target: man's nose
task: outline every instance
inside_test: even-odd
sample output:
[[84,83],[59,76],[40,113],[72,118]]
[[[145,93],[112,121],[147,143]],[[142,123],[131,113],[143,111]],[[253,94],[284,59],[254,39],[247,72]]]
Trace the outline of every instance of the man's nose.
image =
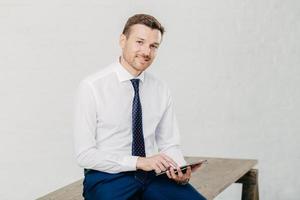
[[149,56],[151,51],[152,50],[148,47],[145,46],[141,48],[142,52],[145,56]]

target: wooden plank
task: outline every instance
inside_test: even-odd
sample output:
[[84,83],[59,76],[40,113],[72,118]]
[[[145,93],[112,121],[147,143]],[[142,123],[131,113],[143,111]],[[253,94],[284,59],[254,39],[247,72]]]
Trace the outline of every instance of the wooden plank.
[[[203,165],[200,169],[193,174],[190,183],[202,194],[209,200],[214,198],[230,185],[236,182],[248,172],[251,168],[255,166],[257,162],[256,160],[242,159],[230,159],[220,158],[198,157],[186,157],[186,161],[190,162],[203,159],[207,159],[208,163]],[[64,187],[48,194],[38,199],[39,200],[83,200],[82,195],[82,179],[78,181]]]

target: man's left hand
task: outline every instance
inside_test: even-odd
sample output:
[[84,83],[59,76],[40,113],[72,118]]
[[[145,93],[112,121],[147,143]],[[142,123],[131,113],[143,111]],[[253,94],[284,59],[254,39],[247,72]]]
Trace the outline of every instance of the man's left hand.
[[186,171],[184,174],[181,170],[179,166],[177,169],[177,174],[176,174],[174,169],[171,167],[166,173],[169,178],[174,180],[175,181],[180,184],[187,184],[189,181],[191,177],[192,172],[196,171],[199,167],[200,169],[201,164],[200,164],[193,166],[193,168],[192,169],[189,165],[189,168],[188,166]]
[[192,172],[191,167],[187,167],[187,169],[185,173],[182,172],[180,168],[175,169],[177,170],[177,175],[175,172],[173,168],[170,168],[166,173],[169,178],[174,180],[175,181],[180,184],[184,184],[188,183],[189,179],[190,179],[191,175]]

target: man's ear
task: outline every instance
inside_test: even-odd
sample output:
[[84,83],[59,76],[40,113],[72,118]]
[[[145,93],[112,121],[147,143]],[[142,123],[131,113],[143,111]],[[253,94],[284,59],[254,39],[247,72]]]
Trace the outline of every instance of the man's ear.
[[122,49],[126,46],[125,45],[127,39],[125,35],[123,34],[121,34],[119,40],[119,44]]

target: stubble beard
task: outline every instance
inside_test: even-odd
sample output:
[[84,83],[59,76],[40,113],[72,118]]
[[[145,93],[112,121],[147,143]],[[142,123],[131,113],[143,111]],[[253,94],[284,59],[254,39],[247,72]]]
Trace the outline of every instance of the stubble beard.
[[[146,63],[147,61],[146,65],[141,64],[138,60],[139,59],[143,58],[144,60],[144,57],[140,55],[135,55],[135,56],[132,61],[133,62],[129,62],[125,56],[123,57],[126,63],[132,68],[137,71],[142,72],[148,68],[151,64],[152,63],[149,63],[151,59],[149,58],[145,60],[147,60]],[[138,67],[142,65],[143,65],[143,67]]]

